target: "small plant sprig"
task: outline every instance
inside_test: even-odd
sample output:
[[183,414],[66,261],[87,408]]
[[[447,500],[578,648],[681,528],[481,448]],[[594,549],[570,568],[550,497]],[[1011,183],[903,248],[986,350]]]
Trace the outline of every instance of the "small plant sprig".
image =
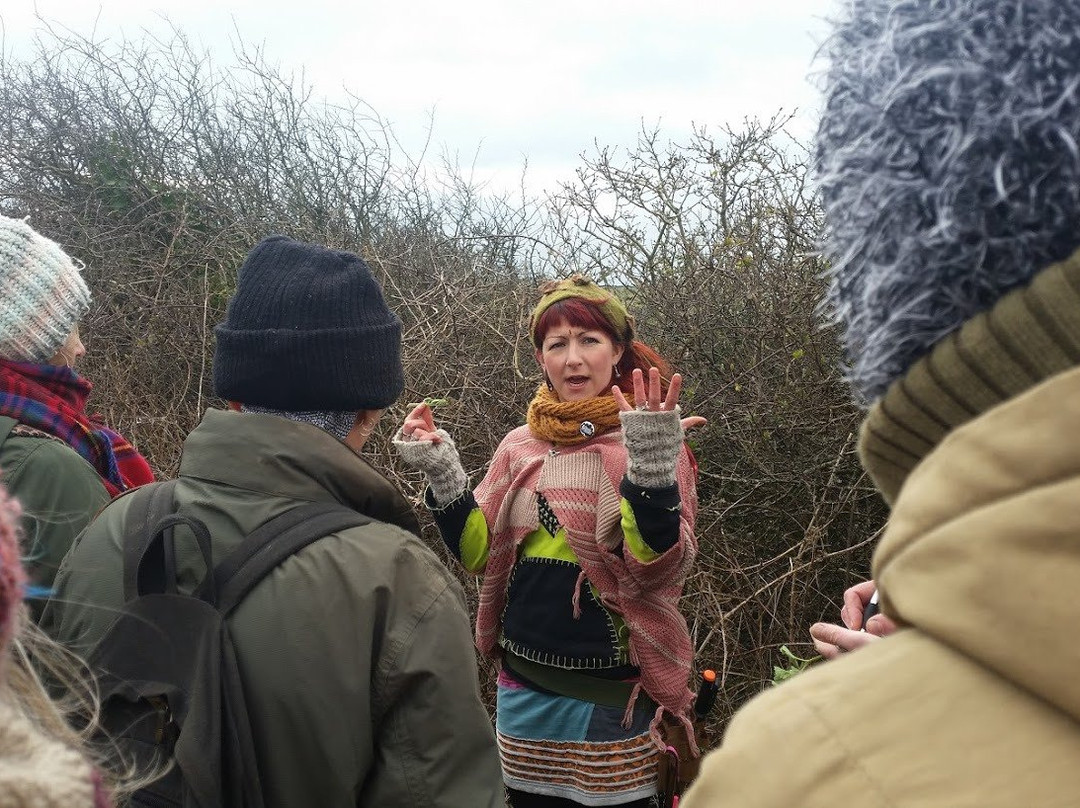
[[824,658],[819,655],[808,658],[802,658],[793,653],[785,644],[780,647],[781,654],[787,659],[788,663],[786,667],[778,665],[773,666],[772,686],[778,685],[806,669]]
[[411,402],[406,405],[409,410],[413,409],[423,404],[425,404],[433,410],[437,408],[446,406],[450,403],[450,399],[438,397],[425,397],[422,402]]

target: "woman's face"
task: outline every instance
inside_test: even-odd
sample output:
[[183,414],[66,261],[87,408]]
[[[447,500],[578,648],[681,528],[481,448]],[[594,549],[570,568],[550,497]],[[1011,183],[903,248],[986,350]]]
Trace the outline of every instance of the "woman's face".
[[86,353],[86,349],[80,338],[79,333],[78,326],[76,325],[67,339],[54,356],[49,360],[49,364],[56,366],[66,366],[72,369],[78,360]]
[[569,325],[565,320],[559,320],[544,335],[537,357],[560,401],[582,400],[600,395],[612,385],[613,367],[622,358],[623,346],[614,343],[604,330],[583,328]]

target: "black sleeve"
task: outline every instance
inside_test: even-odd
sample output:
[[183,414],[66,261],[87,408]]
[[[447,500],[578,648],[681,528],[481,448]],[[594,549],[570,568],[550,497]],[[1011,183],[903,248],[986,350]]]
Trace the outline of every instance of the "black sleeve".
[[658,488],[648,488],[633,484],[625,475],[620,485],[620,495],[628,502],[635,518],[641,538],[654,552],[661,554],[671,548],[678,542],[680,531],[680,520],[681,498],[677,484]]
[[461,562],[461,543],[468,517],[478,506],[471,490],[465,490],[459,497],[442,507],[438,506],[433,498],[429,487],[425,493],[424,503],[431,513],[438,527],[444,542],[457,560]]

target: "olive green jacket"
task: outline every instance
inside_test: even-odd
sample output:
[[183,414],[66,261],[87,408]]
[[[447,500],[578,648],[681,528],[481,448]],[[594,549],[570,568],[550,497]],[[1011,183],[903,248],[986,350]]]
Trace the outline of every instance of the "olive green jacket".
[[822,664],[761,695],[739,711],[728,728],[722,747],[705,758],[700,778],[680,805],[684,808],[710,806],[831,808],[835,806],[929,808],[1050,808],[1080,805],[1080,648],[1075,638],[1080,574],[1080,368],[1057,375],[956,428],[916,466],[899,491],[887,530],[873,558],[883,611],[901,624],[899,632],[835,661]]
[[[502,806],[503,790],[492,725],[480,699],[476,663],[462,589],[438,559],[415,535],[420,531],[409,504],[393,485],[343,444],[318,428],[273,416],[210,410],[185,443],[175,498],[181,512],[204,521],[211,533],[215,559],[223,558],[255,527],[302,502],[338,501],[380,521],[331,534],[296,553],[256,586],[229,619],[251,719],[266,808],[350,808],[354,806]],[[120,497],[81,536],[57,577],[58,600],[50,602],[43,619],[45,629],[67,645],[83,651],[106,631],[121,600],[121,534],[129,497]],[[177,565],[181,588],[193,588],[202,571],[194,543],[177,538]]]
[[11,494],[19,500],[22,510],[21,522],[24,562],[32,584],[47,588],[51,586],[59,565],[75,538],[89,522],[109,501],[109,494],[95,469],[71,447],[59,439],[20,425],[13,419],[0,416],[0,479]]

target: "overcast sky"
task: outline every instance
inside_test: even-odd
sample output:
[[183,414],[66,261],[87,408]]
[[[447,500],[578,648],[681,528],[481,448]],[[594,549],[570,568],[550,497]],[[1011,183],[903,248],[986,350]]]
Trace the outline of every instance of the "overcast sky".
[[737,125],[748,116],[767,118],[780,110],[799,113],[791,132],[804,139],[812,130],[818,96],[807,77],[835,0],[548,0],[544,4],[496,0],[430,0],[330,2],[326,0],[189,0],[167,4],[148,0],[1,0],[0,15],[5,49],[22,54],[42,18],[86,35],[138,37],[167,29],[163,16],[201,45],[227,53],[238,32],[246,44],[264,44],[266,56],[286,69],[302,70],[318,92],[332,98],[347,88],[372,106],[411,151],[419,148],[433,118],[432,155],[448,153],[496,192],[517,186],[526,158],[529,190],[551,188],[560,177],[568,177],[595,140],[608,146],[632,145],[643,123],[677,140],[695,125],[715,130],[725,123]]

